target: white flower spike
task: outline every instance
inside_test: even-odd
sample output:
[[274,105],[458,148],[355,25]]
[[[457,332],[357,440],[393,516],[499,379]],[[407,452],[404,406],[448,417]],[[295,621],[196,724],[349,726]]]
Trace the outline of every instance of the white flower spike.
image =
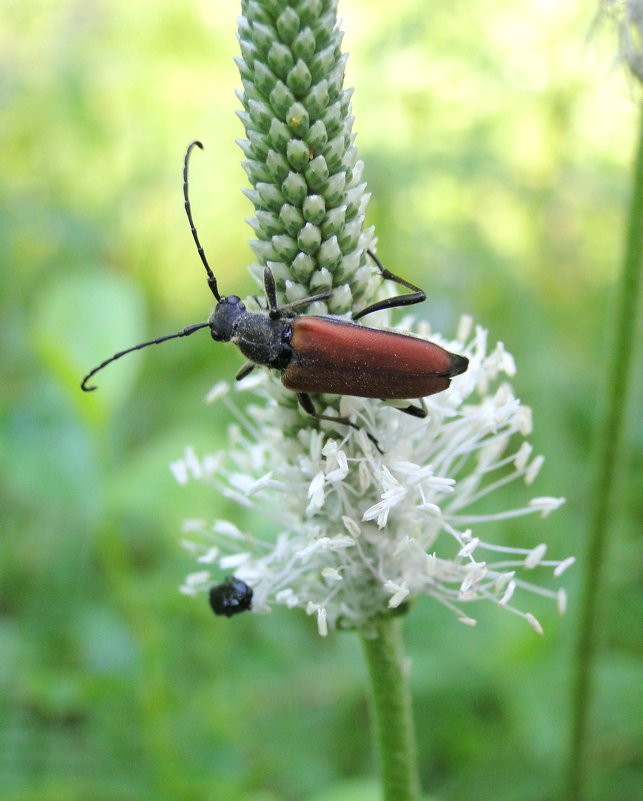
[[[470,339],[448,342],[432,333],[432,340],[466,354],[470,360],[468,372],[454,379],[451,388],[427,399],[428,418],[412,418],[383,403],[348,397],[342,400],[342,414],[350,413],[360,429],[324,422],[322,430],[300,428],[293,434],[293,408],[284,407],[285,391],[268,373],[253,386],[265,401],[242,414],[218,384],[216,395],[233,408],[239,424],[230,428],[228,452],[198,457],[192,448],[171,469],[179,482],[203,481],[257,513],[257,532],[245,532],[222,520],[211,526],[191,520],[185,529],[185,543],[201,569],[189,575],[181,591],[190,595],[207,590],[221,571],[231,572],[253,588],[253,611],[263,612],[275,605],[299,608],[316,617],[319,634],[325,636],[336,627],[362,627],[375,616],[425,594],[453,610],[464,625],[475,625],[476,620],[463,612],[462,605],[485,599],[522,617],[539,634],[543,630],[533,614],[512,604],[518,596],[527,592],[550,597],[562,611],[566,605],[564,592],[545,589],[523,577],[549,567],[556,577],[574,561],[545,561],[545,545],[521,549],[489,543],[482,529],[509,518],[536,513],[544,517],[563,503],[561,498],[535,497],[522,508],[489,513],[475,512],[475,503],[518,479],[530,486],[543,461],[522,438],[531,430],[531,413],[515,396],[506,378],[515,375],[515,362],[501,344],[487,353],[487,332],[478,326],[472,334],[470,317],[462,319],[459,331]],[[379,454],[364,432],[376,434],[383,453]]]

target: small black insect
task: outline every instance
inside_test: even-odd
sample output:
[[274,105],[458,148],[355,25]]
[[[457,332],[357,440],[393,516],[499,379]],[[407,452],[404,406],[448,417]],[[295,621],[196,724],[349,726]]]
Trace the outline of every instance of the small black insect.
[[229,576],[221,583],[212,587],[209,592],[209,603],[215,615],[230,617],[245,611],[250,611],[252,606],[253,589],[242,580],[233,576]]

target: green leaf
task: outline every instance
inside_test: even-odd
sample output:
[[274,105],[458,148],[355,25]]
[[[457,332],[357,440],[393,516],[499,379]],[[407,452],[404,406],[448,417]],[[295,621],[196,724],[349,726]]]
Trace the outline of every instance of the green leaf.
[[100,390],[89,394],[80,391],[80,380],[93,368],[116,352],[135,345],[144,339],[144,306],[141,294],[132,283],[106,272],[98,272],[83,276],[67,275],[57,280],[44,291],[36,307],[31,333],[34,348],[53,376],[68,390],[70,398],[86,417],[97,423],[101,422],[121,404],[129,393],[140,364],[140,357],[137,353],[127,357],[111,370],[90,383],[100,384]]

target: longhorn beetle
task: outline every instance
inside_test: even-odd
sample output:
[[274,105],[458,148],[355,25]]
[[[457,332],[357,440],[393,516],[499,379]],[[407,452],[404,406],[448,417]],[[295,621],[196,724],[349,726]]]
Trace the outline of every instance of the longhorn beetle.
[[[386,269],[371,251],[367,251],[383,278],[397,283],[412,292],[375,302],[354,314],[351,321],[332,316],[295,315],[295,311],[316,301],[328,300],[332,293],[331,289],[281,306],[277,304],[275,280],[269,267],[265,267],[263,276],[268,312],[251,313],[237,295],[220,296],[216,279],[208,263],[193,221],[188,193],[188,166],[193,147],[204,148],[200,141],[194,141],[188,146],[183,163],[183,189],[185,209],[194,241],[206,272],[208,285],[217,303],[207,322],[189,325],[181,331],[144,342],[117,353],[94,368],[82,379],[81,388],[87,392],[97,388],[87,383],[95,374],[112,362],[131,352],[172,339],[188,336],[203,328],[210,328],[214,341],[233,342],[249,360],[237,373],[237,381],[246,376],[259,364],[280,371],[283,385],[294,391],[302,408],[317,419],[339,422],[357,428],[356,424],[344,417],[320,414],[314,405],[309,393],[323,393],[389,400],[419,399],[448,389],[451,378],[464,372],[468,365],[468,359],[418,337],[357,325],[356,321],[375,311],[420,303],[427,298],[423,290]],[[428,413],[421,400],[421,406],[409,405],[399,410],[422,419]]]

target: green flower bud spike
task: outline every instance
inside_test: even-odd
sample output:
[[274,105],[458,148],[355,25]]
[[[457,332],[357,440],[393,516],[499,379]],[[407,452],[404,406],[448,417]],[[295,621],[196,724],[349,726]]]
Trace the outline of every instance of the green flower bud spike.
[[336,18],[336,0],[250,0],[243,2],[238,31],[241,54],[237,61],[244,89],[239,95],[244,110],[239,113],[247,138],[238,142],[245,156],[243,166],[253,188],[245,192],[255,206],[255,216],[249,220],[257,238],[251,244],[259,263],[251,269],[258,275],[269,261],[278,261],[282,268],[274,275],[283,301],[288,283],[288,296],[308,296],[330,283],[334,293],[327,303],[328,311],[350,311],[349,304],[364,305],[372,300],[373,281],[351,281],[359,268],[367,265],[367,251],[374,243],[374,228],[364,229],[364,218],[370,195],[361,179],[362,165],[354,148],[350,99],[353,91],[342,88],[346,58],[340,51],[342,37]]

